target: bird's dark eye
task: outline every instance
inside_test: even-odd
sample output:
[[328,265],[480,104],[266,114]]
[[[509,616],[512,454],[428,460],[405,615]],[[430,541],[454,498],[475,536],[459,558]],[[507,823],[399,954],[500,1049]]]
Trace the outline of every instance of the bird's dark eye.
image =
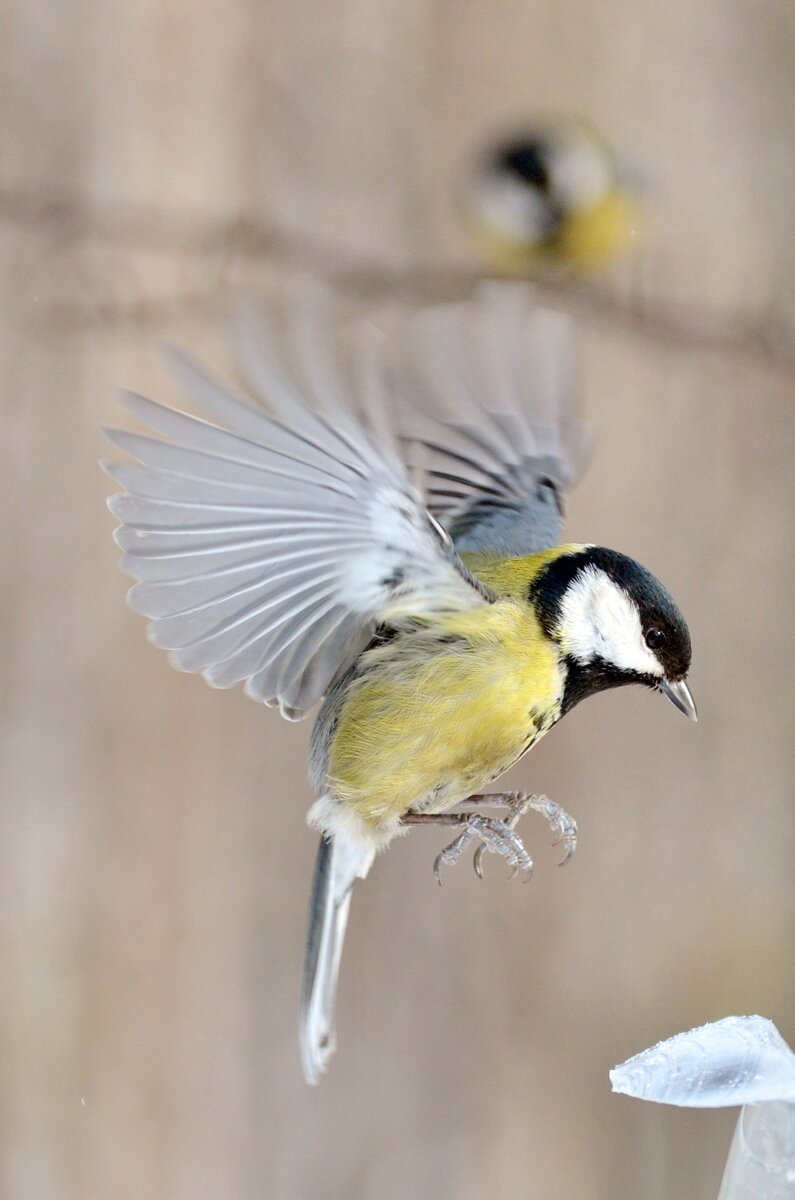
[[645,633],[645,641],[647,646],[653,650],[658,650],[666,643],[666,635],[662,630],[656,627],[651,627]]

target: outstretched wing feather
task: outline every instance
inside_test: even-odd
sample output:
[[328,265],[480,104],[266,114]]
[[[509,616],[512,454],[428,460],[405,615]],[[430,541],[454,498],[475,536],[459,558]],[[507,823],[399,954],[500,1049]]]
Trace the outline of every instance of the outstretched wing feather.
[[[129,592],[130,605],[150,618],[150,640],[170,651],[173,663],[184,670],[201,672],[213,686],[226,687],[245,679],[247,692],[293,717],[303,715],[364,647],[376,623],[397,623],[452,608],[469,608],[489,600],[435,525],[390,449],[378,447],[343,405],[329,359],[304,371],[303,383],[314,395],[325,387],[329,393],[323,410],[308,407],[293,377],[250,340],[247,368],[256,375],[258,394],[277,408],[276,418],[226,390],[184,356],[171,353],[179,375],[207,411],[226,428],[127,392],[123,400],[134,416],[168,441],[119,430],[108,433],[113,442],[139,462],[110,464],[107,469],[127,490],[109,504],[122,523],[115,536],[124,553],[121,565],[139,581]],[[293,332],[293,351],[305,355],[310,345]]]

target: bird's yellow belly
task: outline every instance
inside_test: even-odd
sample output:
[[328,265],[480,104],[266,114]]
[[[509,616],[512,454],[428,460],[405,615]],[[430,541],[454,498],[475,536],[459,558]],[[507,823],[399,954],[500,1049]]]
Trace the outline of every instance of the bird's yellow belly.
[[403,635],[373,653],[362,676],[353,683],[341,709],[329,755],[328,771],[331,794],[373,827],[413,809],[438,812],[485,788],[549,729],[559,715],[562,677],[556,650],[542,636],[533,613],[525,606],[507,602],[492,606],[484,629],[482,609],[478,626],[469,630],[470,616],[460,613],[417,635]]

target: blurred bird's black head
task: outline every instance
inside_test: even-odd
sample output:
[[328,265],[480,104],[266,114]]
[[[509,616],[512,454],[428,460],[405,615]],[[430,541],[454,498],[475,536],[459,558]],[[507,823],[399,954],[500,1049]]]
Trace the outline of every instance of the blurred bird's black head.
[[539,137],[509,142],[498,147],[494,154],[494,169],[502,172],[543,191],[548,191],[550,187],[550,175],[549,162],[552,151],[551,145]]
[[681,711],[696,720],[696,710],[685,679],[691,660],[691,642],[686,622],[669,593],[650,572],[628,556],[601,547],[585,546],[558,556],[534,579],[529,597],[547,634],[560,644],[568,672],[563,701],[564,713],[588,695],[628,683],[640,683],[666,694]]

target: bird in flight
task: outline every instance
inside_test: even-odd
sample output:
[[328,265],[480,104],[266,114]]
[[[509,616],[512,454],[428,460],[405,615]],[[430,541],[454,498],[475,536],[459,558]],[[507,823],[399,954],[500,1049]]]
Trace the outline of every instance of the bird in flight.
[[334,998],[351,890],[391,840],[416,825],[450,825],[456,836],[435,861],[437,876],[474,843],[478,874],[484,853],[498,853],[526,879],[533,864],[515,828],[521,815],[534,808],[547,818],[568,859],[577,844],[577,825],[555,802],[531,793],[489,793],[485,790],[584,697],[631,682],[661,692],[693,720],[697,715],[686,680],[692,652],[686,623],[670,595],[650,572],[620,552],[589,544],[561,543],[563,500],[581,458],[582,424],[571,416],[570,327],[565,316],[542,308],[526,284],[484,284],[469,300],[401,313],[383,330],[342,338],[319,297],[299,294],[271,336],[247,317],[238,324],[239,358],[248,396],[226,389],[185,356],[173,355],[176,374],[208,421],[128,393],[123,402],[159,439],[114,429],[107,436],[136,461],[102,464],[124,490],[110,499],[124,569],[138,581],[127,596],[132,607],[150,619],[150,640],[169,650],[172,663],[222,689],[244,681],[247,694],[297,720],[320,703],[311,739],[309,775],[317,797],[308,817],[321,836],[311,900],[301,1007],[300,1038],[305,1078],[317,1083],[335,1047]]

